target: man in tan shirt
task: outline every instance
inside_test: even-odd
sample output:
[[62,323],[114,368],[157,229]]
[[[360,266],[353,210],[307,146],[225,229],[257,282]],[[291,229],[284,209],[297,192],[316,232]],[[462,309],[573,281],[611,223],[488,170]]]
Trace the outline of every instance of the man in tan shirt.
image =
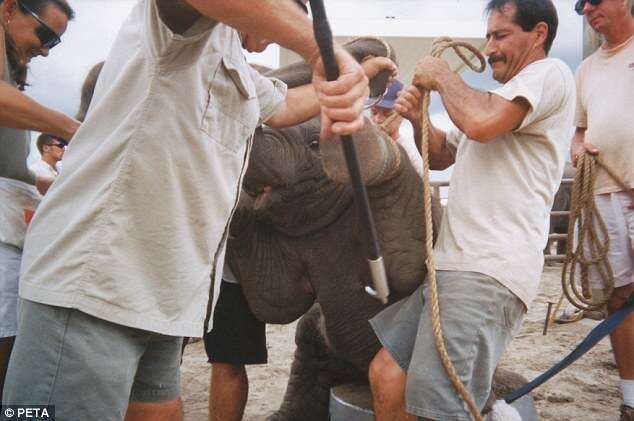
[[[323,136],[350,133],[362,127],[361,111],[369,89],[362,68],[343,50],[337,49],[341,77],[336,82],[326,83],[310,21],[290,0],[140,0],[123,25],[102,70],[84,123],[66,152],[64,169],[38,209],[26,239],[20,290],[22,317],[15,349],[21,351],[10,362],[4,398],[8,404],[54,404],[57,418],[71,420],[182,420],[179,375],[182,336],[200,337],[210,317],[221,277],[229,222],[236,205],[255,127],[264,122],[273,127],[285,127],[310,118],[322,109]],[[242,51],[237,28],[293,49],[314,66],[314,85],[288,90],[281,81],[264,78],[248,66]],[[337,104],[320,107],[315,90],[320,98]]]
[[[630,188],[634,189],[634,20],[631,12],[632,0],[603,0],[598,4],[582,1],[577,3],[592,28],[603,35],[603,43],[597,51],[583,61],[576,74],[577,92],[576,130],[571,149],[572,160],[575,166],[580,153],[600,154],[602,158],[626,183]],[[595,199],[598,210],[606,224],[610,243],[608,257],[614,273],[615,289],[607,304],[608,312],[612,313],[619,309],[634,291],[634,205],[631,195],[618,185],[603,169],[599,167],[595,188]],[[630,315],[611,335],[612,347],[619,372],[624,403],[621,409],[621,421],[634,421],[634,315]],[[590,278],[593,288],[600,289],[604,287],[599,275],[591,267]]]

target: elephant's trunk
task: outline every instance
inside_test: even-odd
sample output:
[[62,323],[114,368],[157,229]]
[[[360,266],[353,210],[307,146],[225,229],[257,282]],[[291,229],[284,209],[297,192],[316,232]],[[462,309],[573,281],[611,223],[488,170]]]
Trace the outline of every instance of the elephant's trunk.
[[[401,166],[400,152],[396,143],[375,125],[366,118],[363,130],[352,136],[357,152],[363,181],[365,185],[371,186],[380,184],[396,175]],[[345,161],[345,158],[341,144],[341,139],[338,137],[321,141],[320,146],[324,169],[329,178],[340,184],[350,184],[350,178]]]

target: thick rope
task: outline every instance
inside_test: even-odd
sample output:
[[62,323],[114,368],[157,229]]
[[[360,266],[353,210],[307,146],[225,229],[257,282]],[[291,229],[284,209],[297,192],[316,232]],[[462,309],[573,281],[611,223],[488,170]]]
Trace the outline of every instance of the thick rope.
[[[429,119],[430,91],[424,91],[422,102],[422,143],[423,173],[424,199],[426,235],[426,245],[428,278],[430,293],[430,300],[434,338],[439,356],[453,386],[466,404],[473,419],[477,421],[482,421],[481,413],[473,398],[460,379],[446,349],[440,321],[440,312],[433,249],[433,226],[431,206],[431,191],[429,175],[429,142],[431,125]],[[485,68],[485,60],[479,50],[470,44],[462,42],[456,42],[448,38],[444,37],[436,40],[432,47],[431,56],[439,58],[447,49],[452,48],[461,59],[472,69],[477,72],[482,72]],[[463,53],[459,48],[464,48],[472,52],[480,60],[480,67],[473,64]]]
[[[603,168],[625,192],[629,193],[634,198],[634,194],[631,189],[599,156],[595,157],[587,154],[583,154],[578,157],[577,170],[572,189],[572,197],[567,237],[567,254],[562,270],[562,287],[564,295],[574,306],[583,311],[590,311],[601,310],[613,293],[614,287],[614,275],[607,255],[609,248],[609,240],[606,226],[597,209],[594,197],[594,189],[597,173],[597,165]],[[593,297],[589,281],[589,270],[593,267],[603,282],[604,287],[602,299],[598,300]],[[574,245],[575,227],[577,227],[578,239],[576,246]],[[578,266],[581,290],[576,279]],[[557,306],[561,306],[561,297]]]

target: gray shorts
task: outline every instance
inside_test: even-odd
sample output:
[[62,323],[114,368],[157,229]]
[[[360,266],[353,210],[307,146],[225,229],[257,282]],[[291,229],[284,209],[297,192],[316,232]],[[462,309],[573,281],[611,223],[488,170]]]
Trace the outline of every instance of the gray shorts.
[[16,336],[17,330],[17,316],[18,312],[17,308],[18,300],[18,285],[22,252],[19,248],[0,242],[0,338],[12,337]]
[[[493,278],[479,273],[469,272],[437,271],[440,304],[441,324],[448,352],[459,376],[476,401],[480,408],[484,407],[488,397],[495,368],[506,347],[521,324],[525,310],[523,303],[512,293]],[[426,283],[412,295],[392,305],[369,321],[383,346],[407,373],[406,402],[407,412],[417,416],[439,421],[470,421],[471,417],[454,389],[438,356],[432,330],[430,306],[424,305],[428,298]]]
[[123,420],[129,401],[154,402],[175,400],[180,396],[180,369],[182,337],[172,337],[114,324],[88,315],[77,310],[57,307],[22,300],[18,333],[8,369],[3,396],[3,405],[55,405],[56,420],[91,420],[118,421]]

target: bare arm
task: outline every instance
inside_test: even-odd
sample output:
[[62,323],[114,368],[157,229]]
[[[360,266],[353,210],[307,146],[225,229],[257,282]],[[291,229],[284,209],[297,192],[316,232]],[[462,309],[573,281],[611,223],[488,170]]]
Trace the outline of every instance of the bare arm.
[[[422,94],[416,86],[411,86],[402,92],[395,104],[395,110],[412,123],[414,131],[414,137],[418,150],[422,155],[422,129],[421,125],[422,119],[421,108]],[[430,123],[429,154],[429,165],[431,170],[443,170],[454,164],[455,158],[447,143],[446,134],[443,130],[437,128]]]
[[[279,128],[292,126],[308,120],[319,114],[320,110],[320,104],[319,99],[312,85],[304,85],[289,90],[285,101],[272,117],[265,123],[274,128]],[[340,97],[336,97],[331,99],[326,99],[327,104],[334,107],[344,107],[348,104],[353,104],[353,110],[360,113],[364,105],[364,101],[355,101],[355,97],[364,99],[363,94],[365,87],[361,85],[356,85],[351,90]],[[367,78],[371,79],[384,70],[388,70],[394,75],[396,75],[397,69],[396,64],[389,59],[384,57],[375,57],[362,63],[362,67]],[[344,120],[353,116],[340,115],[334,112],[333,116],[336,120],[338,117]]]
[[479,91],[468,86],[457,73],[452,72],[444,60],[426,57],[417,66],[413,84],[423,89],[437,90],[450,117],[456,126],[472,140],[485,143],[502,134],[515,130],[520,126],[530,109],[530,105],[525,99],[521,98],[510,101],[491,93]]
[[32,130],[58,136],[64,139],[70,140],[81,123],[63,114],[41,105],[6,82],[0,81],[0,125],[18,129]]
[[312,85],[304,85],[289,90],[285,102],[280,106],[276,112],[266,123],[269,127],[278,128],[289,127],[305,121],[319,114],[320,110],[320,105],[315,91]]
[[[189,27],[202,15],[226,24],[244,32],[248,32],[258,37],[277,43],[298,53],[314,67],[313,84],[315,90],[320,94],[319,99],[322,106],[322,137],[327,138],[337,135],[351,134],[361,129],[363,125],[363,119],[361,115],[362,105],[369,92],[367,79],[358,63],[347,53],[339,47],[335,47],[340,73],[339,80],[332,82],[326,82],[325,73],[319,54],[319,50],[313,35],[312,24],[303,11],[289,0],[156,0],[162,20],[173,30],[181,32]],[[335,107],[324,105],[324,98],[344,98],[346,101]],[[356,97],[345,95],[354,90]],[[291,117],[286,121],[292,121],[295,117]]]
[[[237,29],[277,43],[298,53],[308,62],[314,62],[318,54],[318,48],[312,33],[312,24],[304,12],[289,0],[184,0],[185,3],[201,14],[213,19],[224,23]],[[164,10],[170,8],[178,22],[196,21],[197,16],[191,10],[187,12],[182,0],[178,1],[170,0],[159,0],[159,6]]]

